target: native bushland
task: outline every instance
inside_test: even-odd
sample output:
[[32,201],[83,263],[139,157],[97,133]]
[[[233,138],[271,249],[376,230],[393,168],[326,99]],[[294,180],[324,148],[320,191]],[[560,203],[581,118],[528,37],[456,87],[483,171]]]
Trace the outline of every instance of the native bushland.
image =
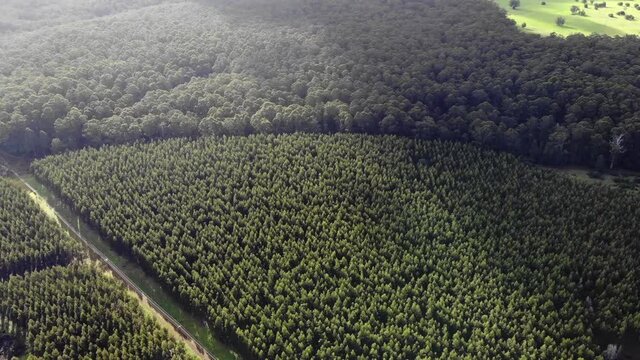
[[70,202],[110,240],[129,251],[195,309],[207,315],[217,332],[234,334],[239,342],[257,357],[342,358],[412,358],[419,357],[450,358],[465,354],[480,358],[594,358],[603,351],[595,344],[594,331],[604,331],[620,336],[627,330],[640,329],[638,195],[623,190],[582,184],[523,164],[510,155],[485,151],[461,143],[415,140],[393,136],[341,135],[260,136],[186,139],[92,149],[47,158],[34,163],[32,170]]
[[82,260],[86,257],[79,243],[69,237],[54,220],[49,218],[30,196],[16,184],[17,180],[0,179],[0,358],[11,358],[15,356],[33,356],[44,359],[191,359],[183,344],[178,343],[148,315],[143,312],[136,299],[126,293],[124,286],[112,278],[104,275],[100,267],[86,263]]
[[[639,38],[597,36],[543,37],[522,33],[495,4],[471,0],[328,2],[295,0],[285,1],[134,2],[131,6],[114,5],[113,15],[26,32],[11,32],[0,37],[0,146],[15,153],[39,154],[146,139],[206,135],[243,135],[255,133],[327,132],[353,132],[468,141],[551,164],[579,164],[593,166],[599,157],[615,158],[614,166],[640,169],[639,78],[640,74]],[[622,134],[626,151],[618,156],[611,152],[610,139]],[[86,18],[84,7],[78,4],[77,18]]]
[[45,214],[31,198],[23,191],[7,180],[0,177],[0,280],[12,274],[19,274],[27,271],[45,268],[54,265],[65,265],[78,255],[80,246],[63,233],[57,224]]

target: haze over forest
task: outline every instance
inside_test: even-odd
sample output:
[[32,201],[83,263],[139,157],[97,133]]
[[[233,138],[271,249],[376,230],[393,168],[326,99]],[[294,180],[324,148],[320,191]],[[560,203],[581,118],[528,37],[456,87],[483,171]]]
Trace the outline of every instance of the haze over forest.
[[[82,2],[69,0],[52,4],[44,1],[9,1],[0,21],[3,34],[0,39],[0,144],[9,152],[42,155],[92,145],[122,143],[140,139],[217,134],[286,133],[297,131],[381,133],[473,142],[492,149],[505,150],[545,164],[577,164],[593,167],[598,162],[633,169],[640,169],[638,110],[639,43],[635,37],[582,36],[542,37],[520,32],[496,5],[487,1],[266,1],[202,2],[174,1]],[[625,153],[612,152],[610,140],[622,134]]]

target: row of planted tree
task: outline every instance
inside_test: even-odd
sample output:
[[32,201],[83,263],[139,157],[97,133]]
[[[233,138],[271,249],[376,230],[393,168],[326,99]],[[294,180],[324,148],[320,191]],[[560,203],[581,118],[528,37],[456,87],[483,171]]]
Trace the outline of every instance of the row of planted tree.
[[640,269],[637,236],[640,232],[638,195],[618,189],[574,183],[568,179],[524,165],[510,155],[488,152],[458,143],[422,141],[390,136],[342,135],[301,135],[225,137],[190,140],[183,139],[90,150],[50,157],[34,163],[33,170],[112,241],[129,250],[177,294],[208,318],[216,331],[234,333],[242,344],[258,358],[505,358],[598,358],[602,352],[593,332],[604,331],[619,335],[640,328]]
[[0,282],[0,359],[21,356],[44,359],[190,359],[183,344],[178,343],[148,315],[139,306],[137,299],[127,293],[123,285],[105,274],[101,267],[86,260],[80,245],[63,232],[59,226],[43,212],[33,200],[11,180],[0,179]]

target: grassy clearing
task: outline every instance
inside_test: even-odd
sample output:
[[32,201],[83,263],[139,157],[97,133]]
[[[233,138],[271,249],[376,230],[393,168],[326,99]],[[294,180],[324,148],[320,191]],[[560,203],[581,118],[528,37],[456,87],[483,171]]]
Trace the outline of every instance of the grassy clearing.
[[[614,36],[618,35],[622,36],[627,34],[640,35],[640,11],[635,8],[636,4],[640,5],[640,0],[630,1],[624,1],[622,6],[618,5],[619,1],[595,0],[592,5],[591,0],[587,0],[588,9],[584,7],[583,1],[567,0],[545,0],[547,5],[542,5],[542,0],[520,0],[521,4],[515,11],[509,5],[509,0],[496,0],[499,5],[507,11],[508,17],[516,21],[519,28],[523,22],[527,25],[523,31],[547,35],[553,32],[563,36],[579,33],[587,35],[594,33]],[[586,16],[571,15],[570,8],[574,5],[585,11]],[[556,26],[556,19],[560,16],[564,17],[566,21],[564,26]],[[619,11],[624,11],[626,15],[633,15],[636,20],[626,20],[625,16],[617,15]],[[596,10],[593,4],[606,2],[607,7]],[[613,14],[613,18],[608,15]]]
[[50,207],[46,200],[37,194],[33,192],[29,192],[29,194],[30,198],[34,201],[49,218],[58,224],[59,224],[59,221],[57,217],[54,209]]
[[[191,355],[197,358],[203,358],[201,354],[197,350],[196,343],[186,339],[175,330],[173,326],[160,315],[149,303],[147,298],[145,297],[140,298],[137,293],[127,288],[127,295],[136,300],[145,315],[154,319],[159,325],[161,327],[167,330],[171,337],[175,339],[178,342],[182,342],[185,344],[187,352]],[[109,270],[103,268],[102,275],[108,278],[114,279],[113,273]],[[100,266],[99,262],[95,262],[95,266]]]
[[141,300],[135,292],[131,290],[127,290],[128,295],[137,300],[141,308],[146,315],[152,318],[154,318],[159,325],[167,330],[171,337],[173,337],[177,342],[181,342],[185,343],[188,354],[198,358],[203,358],[201,354],[197,350],[196,344],[192,341],[186,339],[179,334],[170,323],[165,320],[159,313],[155,311],[149,303],[147,298],[143,297]]

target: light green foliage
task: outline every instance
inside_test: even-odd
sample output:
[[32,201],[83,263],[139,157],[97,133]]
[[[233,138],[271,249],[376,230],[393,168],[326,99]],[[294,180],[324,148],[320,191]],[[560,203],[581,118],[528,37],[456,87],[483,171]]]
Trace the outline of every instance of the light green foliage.
[[[238,340],[259,358],[450,358],[465,354],[481,359],[512,359],[524,356],[536,359],[596,358],[601,352],[594,339],[594,330],[605,330],[621,336],[627,329],[640,329],[640,267],[637,240],[640,231],[638,197],[619,190],[581,184],[523,165],[509,155],[485,152],[463,144],[356,135],[311,135],[206,138],[192,141],[182,139],[92,150],[47,158],[34,164],[35,173],[54,187],[108,237],[129,250],[187,302],[206,314],[217,331],[237,333]],[[593,300],[593,313],[588,307],[587,297]]]
[[[103,276],[95,266],[74,264],[67,267],[53,267],[45,270],[12,277],[8,280],[0,283],[0,314],[4,314],[17,328],[16,334],[23,337],[29,354],[44,359],[192,359],[186,353],[185,348],[174,341],[165,330],[160,328],[154,320],[142,312],[136,300],[127,295],[125,289],[113,279]],[[0,325],[0,334],[4,331]]]
[[186,359],[184,346],[175,342],[153,319],[144,315],[136,300],[131,298],[121,284],[112,278],[104,277],[96,267],[82,264],[74,260],[83,257],[80,245],[63,232],[55,221],[26,193],[10,181],[0,178],[0,337],[1,341],[0,358],[26,354],[32,357],[48,359]]
[[63,233],[56,223],[43,212],[38,205],[28,194],[6,180],[0,178],[0,279],[5,278],[12,274],[19,273],[29,270],[41,269],[52,265],[69,263],[79,252],[79,245]]
[[[585,8],[583,3],[572,0],[548,0],[544,6],[540,0],[520,0],[520,5],[515,10],[511,6],[511,0],[495,0],[499,5],[507,11],[509,17],[519,23],[527,22],[527,26],[524,31],[546,35],[554,32],[561,35],[569,35],[579,33],[587,35],[591,34],[616,35],[640,35],[640,21],[627,20],[624,16],[615,15],[621,10],[636,17],[640,16],[640,11],[633,6],[636,2],[632,2],[630,7],[626,7],[624,2],[622,6],[618,5],[618,1],[606,1],[598,0],[594,2],[587,2],[589,8]],[[556,19],[561,16],[565,18],[565,24],[561,26],[556,25]],[[606,6],[596,9],[594,4],[606,2]],[[580,16],[579,11],[584,11],[586,15]],[[571,10],[574,6],[579,9],[575,11]],[[614,13],[614,18],[608,15]]]

